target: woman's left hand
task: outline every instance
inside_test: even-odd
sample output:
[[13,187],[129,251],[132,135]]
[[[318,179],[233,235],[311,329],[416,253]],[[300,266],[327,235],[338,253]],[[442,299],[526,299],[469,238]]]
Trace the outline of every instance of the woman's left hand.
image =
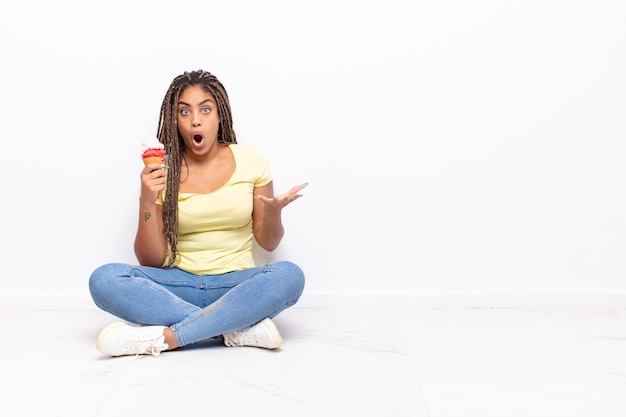
[[267,209],[271,209],[280,210],[289,204],[303,196],[299,192],[309,184],[305,183],[293,187],[286,193],[271,198],[261,195],[255,195],[255,198],[261,200],[264,204]]

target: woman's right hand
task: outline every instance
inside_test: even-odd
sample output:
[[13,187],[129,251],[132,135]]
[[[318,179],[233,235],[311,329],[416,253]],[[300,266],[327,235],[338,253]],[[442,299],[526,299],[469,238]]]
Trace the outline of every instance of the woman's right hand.
[[161,164],[154,163],[154,164],[147,164],[141,172],[141,199],[148,202],[154,203],[157,199],[159,193],[165,189],[166,181],[166,171]]

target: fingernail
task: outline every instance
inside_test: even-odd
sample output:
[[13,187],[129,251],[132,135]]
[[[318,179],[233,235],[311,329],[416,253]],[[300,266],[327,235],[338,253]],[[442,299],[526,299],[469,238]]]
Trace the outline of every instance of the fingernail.
[[303,188],[309,185],[309,184],[310,183],[306,182],[303,184],[302,185]]

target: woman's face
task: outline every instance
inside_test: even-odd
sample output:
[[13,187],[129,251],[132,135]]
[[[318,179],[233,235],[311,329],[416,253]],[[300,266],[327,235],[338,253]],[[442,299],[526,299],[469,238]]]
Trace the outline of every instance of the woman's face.
[[183,139],[185,145],[186,151],[198,156],[207,154],[217,141],[220,120],[217,107],[217,102],[212,94],[199,85],[193,85],[186,88],[181,94],[179,98],[177,112],[178,130]]

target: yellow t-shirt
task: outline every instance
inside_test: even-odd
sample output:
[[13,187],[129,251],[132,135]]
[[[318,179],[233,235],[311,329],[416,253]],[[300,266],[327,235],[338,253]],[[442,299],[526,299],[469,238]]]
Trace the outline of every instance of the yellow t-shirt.
[[236,166],[233,175],[221,188],[208,194],[186,193],[179,193],[178,202],[178,226],[179,230],[178,243],[179,258],[174,265],[184,270],[198,275],[217,274],[255,267],[252,251],[253,238],[252,225],[253,191],[255,187],[266,185],[273,179],[267,160],[257,148],[248,145],[232,144],[229,146],[234,156]]

